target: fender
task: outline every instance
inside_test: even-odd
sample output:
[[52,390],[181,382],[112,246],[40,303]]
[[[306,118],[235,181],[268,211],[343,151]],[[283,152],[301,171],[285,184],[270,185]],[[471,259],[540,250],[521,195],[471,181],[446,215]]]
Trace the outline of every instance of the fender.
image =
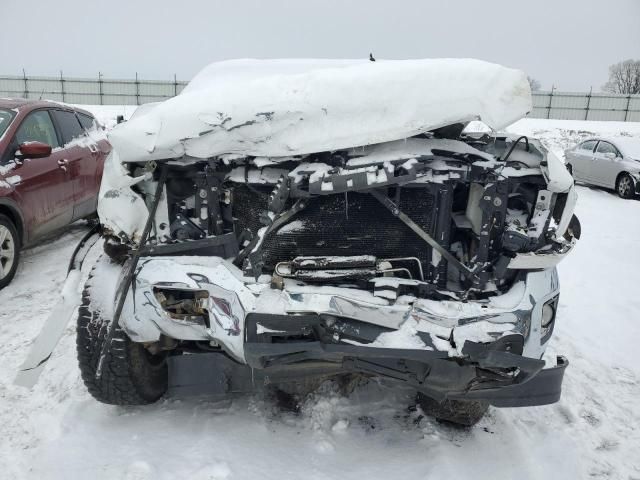
[[31,388],[35,385],[63,334],[68,323],[74,315],[80,302],[78,291],[80,285],[82,265],[88,253],[100,238],[101,229],[97,225],[87,233],[81,240],[74,251],[69,264],[67,277],[61,291],[61,298],[53,309],[44,324],[40,333],[31,346],[28,353],[15,379],[13,384],[27,388]]

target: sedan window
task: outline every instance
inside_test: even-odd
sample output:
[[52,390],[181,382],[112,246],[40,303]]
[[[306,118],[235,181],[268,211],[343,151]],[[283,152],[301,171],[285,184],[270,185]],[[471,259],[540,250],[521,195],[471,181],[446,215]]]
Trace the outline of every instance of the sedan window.
[[597,153],[601,154],[612,153],[616,155],[617,156],[619,155],[617,149],[611,144],[607,142],[601,141],[599,142],[597,149]]
[[54,126],[47,110],[40,110],[31,113],[27,116],[18,129],[16,135],[16,143],[19,145],[26,142],[38,141],[49,145],[53,148],[60,146],[58,140]]
[[592,152],[597,142],[596,140],[590,140],[583,143],[578,147],[580,148],[578,149],[587,151]]
[[0,138],[4,134],[10,124],[13,117],[14,116],[12,112],[8,110],[0,109]]
[[94,119],[91,117],[87,115],[80,113],[78,113],[78,118],[84,130],[91,130],[95,128]]
[[71,112],[58,110],[53,110],[53,114],[59,127],[60,127],[63,139],[65,145],[77,138],[83,135],[84,131],[75,114]]

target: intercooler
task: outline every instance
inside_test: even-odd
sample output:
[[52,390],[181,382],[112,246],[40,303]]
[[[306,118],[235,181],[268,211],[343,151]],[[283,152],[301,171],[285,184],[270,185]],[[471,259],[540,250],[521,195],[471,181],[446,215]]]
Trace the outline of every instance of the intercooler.
[[[277,263],[290,261],[299,256],[340,256],[373,255],[380,259],[404,257],[417,257],[422,264],[426,280],[434,277],[435,270],[432,266],[432,249],[410,229],[381,204],[371,194],[356,192],[311,197],[305,208],[279,229],[270,233],[264,241],[262,251],[266,270],[273,270]],[[450,208],[446,187],[426,185],[419,187],[399,189],[399,208],[423,229],[445,246],[449,240]],[[233,189],[233,215],[236,219],[236,231],[248,229],[255,235],[260,227],[259,216],[267,207],[267,197],[270,190],[240,185]],[[419,278],[419,270],[413,260],[402,266],[410,270],[414,278]],[[445,279],[447,275],[441,275],[440,279]]]

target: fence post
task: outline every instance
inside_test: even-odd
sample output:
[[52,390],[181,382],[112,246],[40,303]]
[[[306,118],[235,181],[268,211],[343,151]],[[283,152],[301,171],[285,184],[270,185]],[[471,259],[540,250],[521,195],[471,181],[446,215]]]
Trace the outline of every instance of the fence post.
[[549,95],[549,100],[547,114],[547,119],[549,119],[552,106],[552,100],[554,89],[555,88],[553,84]]
[[60,82],[61,88],[62,102],[65,102],[65,95],[64,82],[63,73],[61,69],[60,74]]
[[99,90],[99,97],[100,105],[103,105],[103,96],[102,75],[100,71],[98,76]]
[[628,120],[629,109],[630,109],[631,94],[629,94],[627,98],[627,103],[625,112],[625,116],[624,121],[627,122]]
[[590,90],[587,96],[587,103],[585,111],[585,116],[584,120],[587,120],[588,118],[589,113],[590,103],[592,92],[592,87],[591,85]]
[[139,84],[138,75],[136,71],[135,76],[136,94],[136,105],[140,105],[139,96]]
[[28,98],[29,91],[28,90],[28,86],[26,74],[24,67],[22,70],[23,71],[24,89],[24,98]]
[[177,77],[175,73],[174,75],[174,97],[177,96],[177,85],[178,87],[177,81]]

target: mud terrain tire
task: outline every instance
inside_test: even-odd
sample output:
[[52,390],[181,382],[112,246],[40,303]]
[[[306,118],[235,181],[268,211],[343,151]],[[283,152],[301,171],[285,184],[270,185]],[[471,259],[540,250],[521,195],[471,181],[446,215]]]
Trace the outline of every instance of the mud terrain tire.
[[[132,341],[120,327],[116,329],[110,348],[107,352],[100,378],[96,378],[96,372],[101,351],[111,319],[104,305],[113,300],[109,286],[113,281],[113,275],[104,275],[107,270],[121,267],[103,255],[96,263],[83,290],[82,303],[79,309],[77,328],[77,353],[82,379],[90,394],[97,400],[103,403],[115,405],[139,405],[155,403],[167,390],[168,371],[165,357],[151,355],[143,345]],[[96,292],[96,298],[92,298],[92,291]]]
[[489,406],[488,402],[478,401],[445,400],[442,404],[421,393],[418,393],[417,402],[425,414],[435,417],[439,421],[450,423],[465,427],[471,427],[481,420],[487,411]]

